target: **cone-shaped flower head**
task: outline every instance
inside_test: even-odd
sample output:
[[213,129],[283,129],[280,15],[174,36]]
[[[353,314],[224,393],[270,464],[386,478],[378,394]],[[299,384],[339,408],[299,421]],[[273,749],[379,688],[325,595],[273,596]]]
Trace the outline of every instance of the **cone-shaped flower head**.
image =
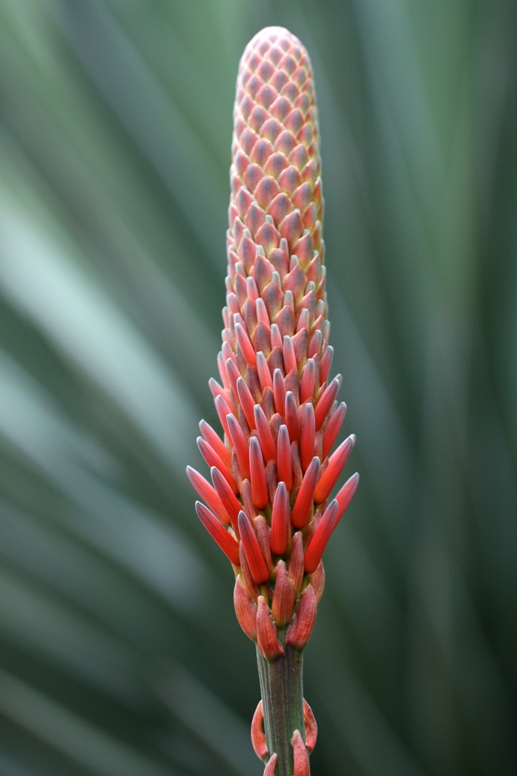
[[311,633],[324,580],[321,556],[357,485],[357,474],[350,478],[331,503],[327,502],[356,439],[352,436],[330,455],[345,416],[345,405],[337,402],[341,378],[329,379],[333,351],[328,342],[329,330],[322,232],[323,205],[318,121],[311,62],[301,42],[284,28],[270,26],[256,35],[247,46],[239,67],[234,113],[229,220],[227,243],[228,268],[222,349],[217,358],[221,382],[210,381],[224,439],[202,420],[199,448],[211,471],[212,485],[190,468],[189,479],[207,506],[197,505],[200,519],[235,567],[236,580],[235,607],[244,632],[255,640],[266,658],[271,660],[284,651],[280,640],[302,650]]

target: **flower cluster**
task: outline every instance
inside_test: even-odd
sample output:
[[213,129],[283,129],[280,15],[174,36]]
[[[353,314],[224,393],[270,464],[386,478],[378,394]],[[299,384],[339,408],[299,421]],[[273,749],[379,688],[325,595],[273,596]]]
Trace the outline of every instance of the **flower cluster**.
[[211,483],[189,466],[188,476],[204,503],[196,502],[198,517],[232,563],[236,577],[234,603],[240,625],[268,661],[282,654],[287,643],[301,651],[310,637],[324,585],[322,555],[330,537],[355,492],[359,475],[353,475],[329,503],[329,498],[356,440],[352,434],[331,453],[345,417],[346,404],[336,401],[342,377],[329,378],[333,352],[329,339],[322,230],[323,201],[320,173],[319,136],[313,77],[308,53],[296,37],[281,27],[263,29],[248,45],[240,63],[234,112],[229,220],[227,239],[228,268],[222,349],[217,358],[221,382],[209,381],[224,439],[204,420],[200,425],[199,449],[211,471]]

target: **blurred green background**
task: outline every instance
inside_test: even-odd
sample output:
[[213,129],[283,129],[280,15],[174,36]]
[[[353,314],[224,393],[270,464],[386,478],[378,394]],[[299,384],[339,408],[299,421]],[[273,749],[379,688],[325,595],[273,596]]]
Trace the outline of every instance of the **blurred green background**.
[[343,396],[349,407],[345,430],[359,437],[347,474],[360,469],[361,487],[326,553],[327,589],[305,659],[305,692],[321,727],[312,761],[312,776],[468,776],[517,774],[517,405],[517,6],[513,0],[42,0],[0,0],[0,775],[7,776],[258,776],[263,771],[249,743],[249,725],[259,694],[254,650],[233,617],[231,568],[194,516],[194,495],[184,473],[187,462],[204,469],[195,442],[199,418],[217,421],[206,380],[215,373],[224,299],[225,251],[233,97],[238,61],[246,42],[265,24],[282,24],[303,39],[313,59],[319,98],[326,209],[325,228],[335,371],[344,373]]

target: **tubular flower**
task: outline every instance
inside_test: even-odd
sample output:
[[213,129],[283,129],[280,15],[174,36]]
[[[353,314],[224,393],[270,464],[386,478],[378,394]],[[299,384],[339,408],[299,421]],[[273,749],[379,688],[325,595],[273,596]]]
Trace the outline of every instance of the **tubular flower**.
[[[328,502],[356,439],[352,435],[331,455],[345,415],[345,405],[336,401],[342,377],[329,378],[333,352],[330,343],[322,229],[323,207],[318,123],[312,68],[307,52],[296,36],[277,26],[260,31],[247,46],[240,63],[235,100],[227,254],[226,303],[223,313],[222,349],[217,358],[221,383],[209,381],[223,432],[222,438],[203,420],[198,446],[211,471],[212,484],[189,467],[189,480],[208,507],[197,505],[199,518],[232,563],[236,577],[235,609],[244,632],[256,641],[262,657],[269,662],[279,661],[287,647],[300,652],[310,637],[324,583],[322,553],[357,485],[358,475],[349,479],[335,501]],[[298,727],[290,730],[291,770],[297,776],[308,773],[303,715]],[[280,752],[273,751],[266,772],[284,774]],[[262,758],[267,750],[264,743],[255,744]]]

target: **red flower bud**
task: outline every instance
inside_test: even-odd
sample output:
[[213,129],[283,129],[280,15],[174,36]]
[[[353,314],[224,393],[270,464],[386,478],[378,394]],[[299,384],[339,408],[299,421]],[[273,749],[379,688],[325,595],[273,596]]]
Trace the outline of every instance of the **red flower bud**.
[[257,605],[251,597],[245,583],[242,579],[240,573],[236,578],[234,589],[234,605],[237,618],[240,625],[245,634],[252,640],[256,640],[257,634],[256,619],[257,609]]
[[287,632],[286,639],[286,644],[289,644],[299,650],[303,649],[307,643],[311,635],[316,620],[317,610],[317,604],[315,594],[312,586],[310,583],[302,593],[296,607],[294,618]]
[[251,727],[251,737],[253,749],[259,759],[264,760],[269,754],[264,731],[263,726],[264,717],[263,712],[263,703],[261,699],[258,704],[253,716]]
[[284,482],[280,482],[277,487],[273,504],[271,523],[270,544],[272,552],[277,555],[283,555],[287,550],[290,528],[288,491]]
[[229,414],[226,418],[229,434],[237,459],[240,471],[243,479],[250,479],[249,462],[249,453],[248,444],[241,427],[237,420],[233,415]]
[[324,591],[325,583],[325,575],[324,566],[321,560],[315,571],[311,574],[310,578],[310,582],[313,586],[316,598],[317,604],[320,601]]
[[315,434],[315,423],[314,408],[311,402],[306,402],[303,406],[301,416],[300,458],[303,472],[307,470],[314,456]]
[[261,406],[257,404],[254,408],[254,419],[261,448],[266,462],[276,459],[276,449],[267,418]]
[[230,525],[230,518],[227,511],[224,506],[216,491],[207,481],[204,477],[191,467],[187,465],[187,475],[192,485],[195,489],[200,497],[205,501],[208,506],[225,525]]
[[292,475],[291,454],[289,434],[286,424],[282,424],[279,429],[277,443],[277,470],[278,480],[284,483],[287,490],[291,491],[293,482]]
[[278,639],[276,626],[273,621],[267,604],[262,594],[258,599],[257,624],[257,645],[263,657],[270,661],[283,654],[284,650]]
[[305,745],[309,752],[312,752],[316,744],[318,730],[317,723],[311,708],[304,698],[303,706],[304,705],[305,740]]
[[313,497],[319,473],[320,465],[319,458],[314,457],[308,467],[302,482],[295,504],[291,513],[291,522],[294,527],[299,529],[304,527],[310,519],[313,506]]
[[322,474],[317,484],[314,494],[314,501],[319,504],[325,502],[329,496],[346,463],[350,453],[354,446],[356,437],[352,434],[345,440],[340,445],[330,457],[328,462],[328,466]]
[[315,571],[319,564],[329,539],[337,523],[338,503],[335,498],[329,505],[325,511],[314,533],[309,541],[305,551],[304,567],[305,573],[311,574]]
[[239,545],[235,539],[211,511],[202,503],[196,501],[196,511],[201,522],[228,558],[232,564],[239,566]]
[[296,590],[286,571],[286,566],[284,561],[280,560],[276,568],[276,577],[272,605],[271,609],[273,618],[277,625],[281,627],[291,621],[296,595]]
[[288,572],[290,577],[298,594],[300,591],[304,574],[304,561],[303,538],[301,532],[299,531],[294,534],[291,543],[291,550],[289,560]]
[[212,480],[214,484],[215,490],[222,503],[225,510],[229,516],[232,525],[238,537],[238,512],[242,509],[242,505],[239,501],[230,487],[227,481],[216,467],[212,467],[211,472]]
[[327,387],[319,399],[316,406],[315,411],[316,430],[320,429],[331,410],[340,388],[342,378],[341,375],[337,375]]
[[238,518],[238,524],[241,541],[244,551],[254,582],[259,585],[265,583],[269,578],[269,571],[265,560],[262,554],[257,537],[250,521],[244,511],[240,511]]
[[336,520],[336,524],[341,518],[350,503],[355,492],[359,481],[359,474],[356,473],[350,477],[340,490],[336,496],[336,499],[338,503],[338,511]]
[[303,741],[301,734],[299,730],[295,730],[291,742],[293,749],[294,767],[293,776],[310,776],[310,769],[307,749]]
[[249,457],[251,480],[251,490],[253,503],[257,509],[263,509],[268,503],[269,498],[266,478],[265,473],[263,457],[260,443],[257,437],[251,437],[250,440]]

